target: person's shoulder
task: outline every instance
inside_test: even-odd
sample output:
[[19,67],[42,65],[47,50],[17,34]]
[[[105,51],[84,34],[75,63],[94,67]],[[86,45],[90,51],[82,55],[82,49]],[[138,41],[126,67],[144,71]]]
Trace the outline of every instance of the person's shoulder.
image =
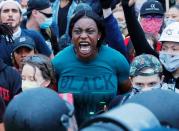
[[102,51],[101,55],[102,54],[101,56],[105,58],[102,59],[106,58],[105,60],[109,63],[111,63],[109,64],[116,68],[120,68],[118,67],[123,66],[129,67],[127,66],[129,65],[127,60],[124,55],[123,55],[118,51],[108,46],[102,46]]
[[20,74],[17,70],[10,66],[5,64],[6,63],[1,63],[1,66],[3,66],[3,69],[2,67],[0,72],[3,72],[4,75],[6,80],[11,81],[12,81],[16,80],[20,78]]
[[[12,67],[7,65],[6,69],[5,69],[8,74],[13,76],[14,78],[18,78],[16,76],[20,76],[20,73],[17,70],[18,70]],[[15,76],[14,76],[15,75]]]
[[45,39],[43,37],[38,31],[29,29],[22,29],[22,35],[26,35],[34,39],[36,43],[36,41],[40,42],[38,41],[43,42],[41,41],[45,42]]
[[73,49],[73,45],[70,45],[66,47],[57,54],[65,54],[70,55],[66,53],[72,53]]
[[30,29],[22,29],[22,34],[32,36],[39,36],[40,34],[38,31]]
[[67,57],[68,57],[68,58],[72,56],[73,50],[73,45],[71,45],[67,47],[62,50],[58,53],[57,54],[54,58],[54,59],[58,58],[58,59],[62,58],[63,59]]
[[70,62],[74,60],[75,60],[73,49],[73,47],[71,46],[69,46],[65,48],[57,54],[55,56],[52,60],[53,65],[56,67],[57,65],[58,67],[56,68],[60,68],[59,67],[60,64],[62,68],[62,65],[67,65],[65,64],[69,63],[70,60]]

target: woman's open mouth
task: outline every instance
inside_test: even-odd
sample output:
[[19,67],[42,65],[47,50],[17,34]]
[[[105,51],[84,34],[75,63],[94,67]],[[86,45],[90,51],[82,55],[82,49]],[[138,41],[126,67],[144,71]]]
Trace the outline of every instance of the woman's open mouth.
[[79,45],[79,49],[80,53],[84,54],[85,55],[91,52],[91,47],[89,43],[85,42],[81,42]]

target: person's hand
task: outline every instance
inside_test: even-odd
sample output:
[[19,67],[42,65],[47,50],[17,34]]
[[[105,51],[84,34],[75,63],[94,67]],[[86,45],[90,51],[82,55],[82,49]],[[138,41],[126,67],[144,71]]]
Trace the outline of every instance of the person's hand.
[[129,0],[128,4],[130,7],[134,5],[136,0]]
[[111,0],[100,0],[101,5],[102,9],[107,9],[111,7]]

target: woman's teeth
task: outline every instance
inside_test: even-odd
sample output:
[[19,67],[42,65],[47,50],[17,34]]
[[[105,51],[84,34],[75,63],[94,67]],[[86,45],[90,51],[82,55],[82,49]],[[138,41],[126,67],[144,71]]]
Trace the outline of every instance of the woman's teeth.
[[82,54],[86,54],[90,53],[91,49],[91,47],[89,43],[80,43],[80,45],[79,49]]

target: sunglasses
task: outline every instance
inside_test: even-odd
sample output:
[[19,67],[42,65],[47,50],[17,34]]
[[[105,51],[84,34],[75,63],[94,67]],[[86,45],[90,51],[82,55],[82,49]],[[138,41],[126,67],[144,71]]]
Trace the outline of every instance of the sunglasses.
[[44,15],[44,16],[48,18],[52,17],[53,14],[51,12],[50,14],[39,11],[40,13]]

